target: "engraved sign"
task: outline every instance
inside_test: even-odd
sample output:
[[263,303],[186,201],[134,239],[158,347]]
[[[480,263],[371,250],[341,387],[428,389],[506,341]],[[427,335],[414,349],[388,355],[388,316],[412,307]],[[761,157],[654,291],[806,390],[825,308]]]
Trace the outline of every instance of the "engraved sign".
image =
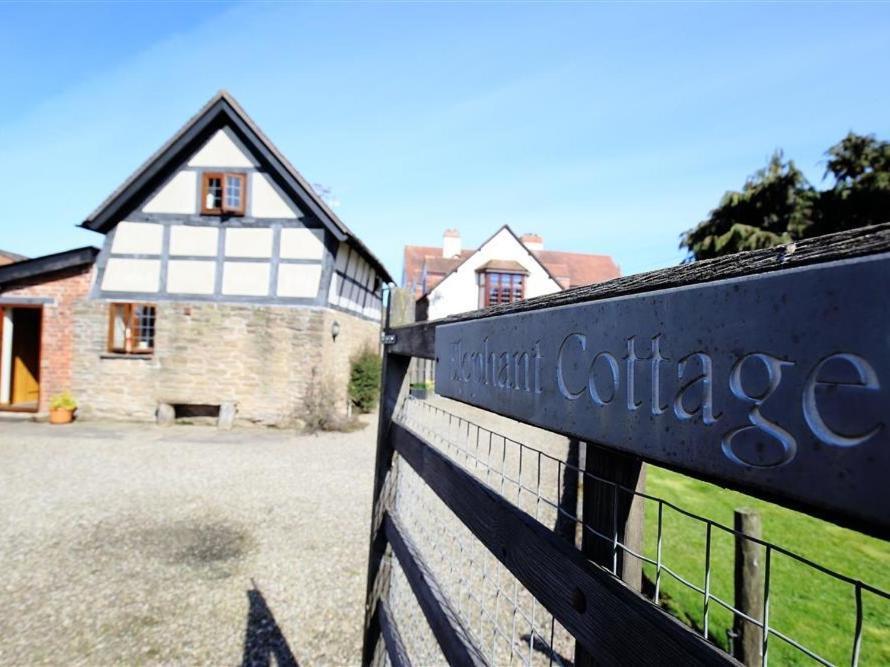
[[853,524],[872,522],[890,529],[890,295],[890,257],[878,256],[698,285],[442,325],[436,329],[436,389],[439,394],[551,430],[637,455],[647,460],[728,485],[780,497],[800,507],[839,511]]

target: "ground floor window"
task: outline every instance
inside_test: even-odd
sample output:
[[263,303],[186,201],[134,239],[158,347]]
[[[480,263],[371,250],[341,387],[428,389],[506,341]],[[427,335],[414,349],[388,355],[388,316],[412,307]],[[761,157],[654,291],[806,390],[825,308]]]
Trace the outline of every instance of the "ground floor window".
[[154,349],[156,310],[155,306],[150,304],[124,303],[113,303],[110,308],[109,333],[108,348],[110,352],[126,354],[151,354]]

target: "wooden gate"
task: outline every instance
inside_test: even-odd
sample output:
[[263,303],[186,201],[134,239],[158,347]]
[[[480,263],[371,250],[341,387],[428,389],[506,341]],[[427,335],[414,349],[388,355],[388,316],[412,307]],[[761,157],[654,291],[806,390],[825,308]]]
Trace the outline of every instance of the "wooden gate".
[[[754,636],[758,663],[766,665],[775,642],[823,664],[859,662],[867,624],[890,610],[886,591],[765,541],[693,513],[644,492],[645,462],[810,514],[883,540],[890,538],[890,409],[890,224],[640,275],[431,322],[386,329],[370,543],[363,663],[405,664],[733,664],[734,659],[709,640],[709,618],[718,610],[733,614],[748,644]],[[771,563],[782,556],[850,589],[849,633],[845,656],[825,655],[771,622]],[[751,541],[764,563],[762,611],[753,616],[736,606],[712,582],[712,543],[722,536]],[[702,577],[697,584],[670,567],[662,552],[663,514],[668,510],[700,522],[704,539]],[[689,628],[658,606],[665,576],[682,581],[702,598],[701,627]],[[411,358],[436,360],[436,397],[424,402],[407,396],[406,376]],[[642,506],[655,505],[654,550],[642,547]],[[568,438],[559,455],[522,440],[546,441],[545,432]],[[519,435],[499,433],[492,414],[516,420]],[[863,596],[883,610],[877,615],[863,609]],[[645,562],[652,575],[644,586],[640,568]]]

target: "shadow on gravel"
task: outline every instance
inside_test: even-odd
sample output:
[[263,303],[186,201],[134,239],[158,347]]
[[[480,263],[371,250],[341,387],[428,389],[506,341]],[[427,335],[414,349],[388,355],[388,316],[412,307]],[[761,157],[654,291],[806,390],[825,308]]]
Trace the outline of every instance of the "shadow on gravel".
[[278,667],[299,667],[298,663],[290,649],[285,638],[278,625],[262,594],[254,585],[253,589],[247,591],[249,606],[246,631],[245,635],[242,667],[269,667],[273,656]]

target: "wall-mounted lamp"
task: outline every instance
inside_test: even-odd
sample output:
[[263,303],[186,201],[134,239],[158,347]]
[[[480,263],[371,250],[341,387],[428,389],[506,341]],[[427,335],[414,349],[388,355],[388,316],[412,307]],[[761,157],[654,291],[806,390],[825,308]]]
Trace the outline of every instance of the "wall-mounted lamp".
[[340,333],[341,328],[339,322],[335,320],[332,323],[331,328],[331,332],[332,338],[334,342]]

